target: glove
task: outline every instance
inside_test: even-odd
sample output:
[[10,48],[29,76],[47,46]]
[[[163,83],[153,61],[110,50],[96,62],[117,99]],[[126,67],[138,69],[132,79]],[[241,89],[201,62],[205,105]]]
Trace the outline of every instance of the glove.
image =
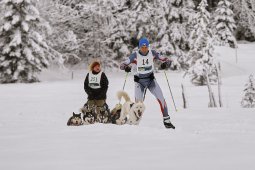
[[165,62],[160,65],[161,69],[166,69],[166,63]]
[[161,69],[165,69],[170,67],[171,63],[170,61],[165,61],[167,62],[164,62],[160,65]]
[[128,72],[126,73],[131,72],[131,67],[127,66],[125,68],[125,72]]
[[134,82],[139,82],[140,78],[139,77],[135,75],[134,78]]
[[153,73],[152,74],[151,73],[149,77],[151,81],[152,80],[155,78]]

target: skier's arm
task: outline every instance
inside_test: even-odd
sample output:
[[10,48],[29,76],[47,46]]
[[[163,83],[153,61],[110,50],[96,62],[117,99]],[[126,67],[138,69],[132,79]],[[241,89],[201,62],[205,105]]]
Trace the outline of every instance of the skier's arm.
[[161,56],[159,53],[154,50],[152,50],[152,53],[154,57],[154,59],[162,61],[161,67],[162,69],[169,68],[171,64],[172,61],[168,58],[166,57]]
[[84,88],[85,92],[89,95],[91,93],[90,88],[88,85],[89,83],[89,79],[88,81],[89,77],[89,72],[86,76],[84,83]]
[[170,61],[169,58],[165,57],[161,55],[157,52],[154,50],[152,50],[152,53],[154,57],[154,59],[159,60],[163,62]]
[[125,70],[126,67],[128,67],[128,65],[132,63],[136,63],[136,56],[137,58],[136,53],[132,53],[129,57],[129,58],[125,60],[125,61],[121,63],[120,68],[121,70]]

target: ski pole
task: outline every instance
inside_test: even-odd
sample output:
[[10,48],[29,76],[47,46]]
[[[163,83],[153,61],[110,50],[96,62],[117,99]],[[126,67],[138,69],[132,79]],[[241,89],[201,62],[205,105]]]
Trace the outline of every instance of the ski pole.
[[[125,79],[122,90],[124,91],[125,86],[128,75],[128,73],[127,71],[125,78]],[[121,101],[122,100],[119,100],[119,105]]]
[[175,109],[176,113],[177,111],[177,110],[173,96],[170,86],[167,76],[165,70],[164,72],[167,82],[169,89],[173,102]]
[[124,91],[125,86],[128,75],[128,73],[127,71],[125,78],[125,79],[122,90]]

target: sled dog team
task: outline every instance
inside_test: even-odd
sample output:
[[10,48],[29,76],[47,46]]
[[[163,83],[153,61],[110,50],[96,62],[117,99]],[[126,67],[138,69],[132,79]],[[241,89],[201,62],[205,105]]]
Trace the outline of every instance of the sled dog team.
[[162,70],[171,67],[171,61],[167,58],[162,56],[154,50],[149,49],[149,41],[145,38],[140,38],[138,46],[139,50],[133,53],[120,65],[120,69],[128,73],[132,71],[134,73],[135,91],[135,101],[131,101],[130,97],[125,91],[121,91],[117,92],[117,96],[120,102],[122,97],[126,101],[122,104],[117,104],[110,112],[110,110],[106,102],[106,95],[108,88],[108,79],[105,73],[101,69],[100,62],[96,61],[92,62],[89,68],[89,72],[86,76],[84,83],[84,89],[88,97],[88,100],[80,110],[81,113],[77,114],[73,113],[73,115],[68,121],[67,125],[72,126],[70,125],[77,126],[84,124],[87,125],[97,123],[111,123],[119,125],[127,124],[138,125],[141,120],[143,114],[145,110],[145,106],[143,102],[148,89],[156,98],[160,106],[163,117],[163,123],[166,128],[170,128],[175,129],[175,126],[171,123],[166,102],[161,89],[154,76],[154,61],[159,60],[162,62],[160,66]]
[[118,91],[117,95],[119,99],[120,100],[122,96],[125,100],[125,104],[117,104],[113,110],[111,111],[110,111],[105,104],[103,107],[95,105],[87,105],[87,102],[80,110],[81,113],[77,114],[76,115],[73,111],[73,116],[69,119],[67,125],[70,126],[74,126],[87,125],[97,123],[110,123],[119,125],[128,124],[138,125],[141,119],[142,115],[145,110],[145,107],[142,101],[141,103],[140,101],[136,103],[131,101],[130,98],[127,93],[123,91]]

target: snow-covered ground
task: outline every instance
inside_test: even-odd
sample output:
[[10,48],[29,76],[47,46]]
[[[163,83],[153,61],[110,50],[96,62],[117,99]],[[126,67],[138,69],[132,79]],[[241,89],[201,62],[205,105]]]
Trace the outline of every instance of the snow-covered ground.
[[[150,170],[160,169],[171,170],[185,169],[204,170],[254,170],[255,150],[255,109],[241,109],[240,103],[244,86],[248,79],[249,74],[255,73],[255,44],[239,44],[237,64],[235,56],[235,51],[227,48],[216,48],[217,55],[222,64],[223,76],[223,84],[222,91],[224,108],[207,109],[208,101],[209,101],[207,87],[194,87],[187,80],[182,78],[182,73],[171,72],[167,73],[178,110],[175,113],[165,77],[163,73],[157,73],[156,78],[163,90],[169,109],[172,121],[177,128],[173,130],[164,128],[159,106],[153,96],[148,92],[145,100],[146,110],[139,126],[103,124],[98,124],[76,127],[68,127],[66,124],[73,111],[77,112],[80,107],[86,102],[86,96],[83,89],[83,82],[87,70],[74,70],[74,80],[71,80],[71,71],[45,71],[41,76],[43,82],[32,84],[16,84],[0,85],[0,170],[7,170],[46,170],[54,169],[67,170],[71,169],[82,170],[114,169],[129,170],[143,169]],[[122,89],[125,73],[121,72],[107,72],[110,83],[108,94],[108,103],[111,108],[118,102],[115,95],[118,90]],[[182,109],[181,82],[185,85],[188,97],[189,109]],[[129,75],[125,90],[134,98],[133,78]],[[215,95],[217,96],[217,86],[213,87]]]

